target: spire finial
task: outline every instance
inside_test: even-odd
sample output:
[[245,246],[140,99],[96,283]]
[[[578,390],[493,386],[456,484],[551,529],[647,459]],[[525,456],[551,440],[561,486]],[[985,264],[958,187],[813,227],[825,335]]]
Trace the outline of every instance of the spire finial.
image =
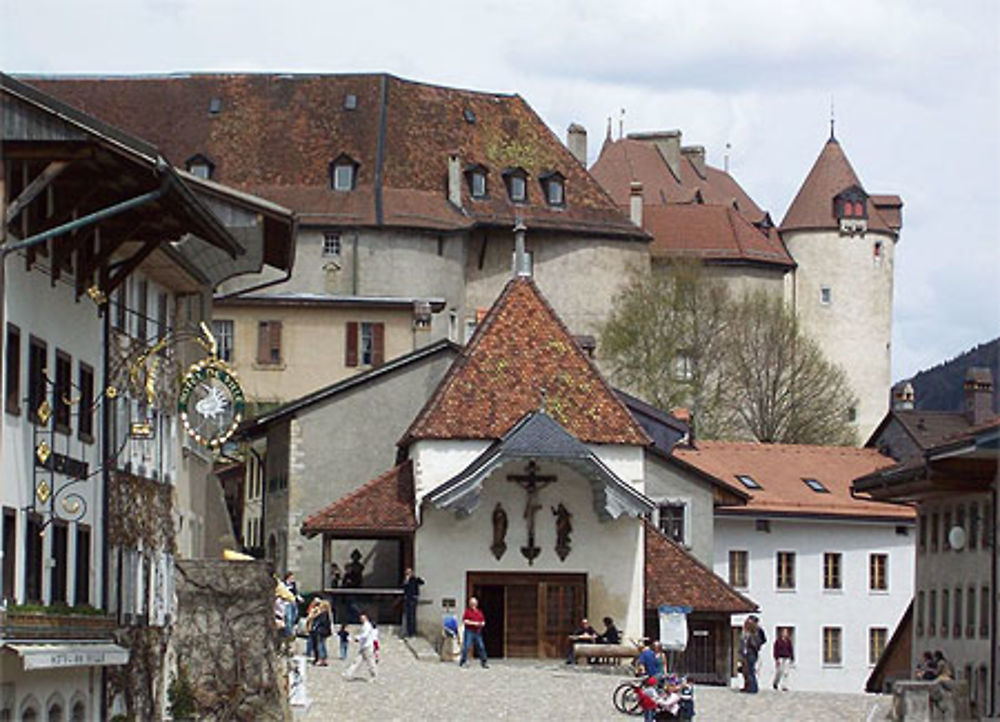
[[539,389],[539,410],[547,413],[547,390],[544,386]]
[[606,140],[608,141],[612,141],[612,117],[608,115],[607,121]]
[[834,98],[831,93],[830,104],[830,136],[829,140],[836,142],[835,131],[834,133],[835,121],[835,115]]

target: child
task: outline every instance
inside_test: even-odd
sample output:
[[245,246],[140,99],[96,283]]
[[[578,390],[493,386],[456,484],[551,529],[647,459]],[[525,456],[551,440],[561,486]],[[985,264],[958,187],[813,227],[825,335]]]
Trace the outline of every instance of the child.
[[380,649],[379,632],[376,624],[372,623],[373,631],[373,646],[375,663],[378,664],[380,661]]
[[643,713],[645,722],[654,722],[658,707],[657,681],[656,677],[650,676],[645,682],[643,687],[638,690],[639,706]]
[[348,647],[350,634],[347,629],[346,624],[342,624],[338,632],[337,633],[340,640],[340,660],[346,660],[348,653]]

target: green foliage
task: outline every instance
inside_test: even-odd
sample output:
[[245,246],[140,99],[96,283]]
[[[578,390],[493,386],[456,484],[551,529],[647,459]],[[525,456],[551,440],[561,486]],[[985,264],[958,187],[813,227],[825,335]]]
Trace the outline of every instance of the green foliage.
[[186,670],[183,666],[179,666],[177,673],[169,684],[167,691],[170,715],[176,720],[194,719],[197,710],[197,706],[193,689],[188,678]]
[[614,301],[612,311],[602,331],[602,354],[615,381],[663,410],[690,407],[701,438],[754,439],[764,442],[833,444],[855,444],[855,432],[848,418],[848,409],[856,404],[842,370],[825,359],[817,345],[803,334],[793,313],[776,297],[760,292],[733,300],[723,282],[708,277],[698,263],[682,262],[652,271],[636,273],[631,283]]

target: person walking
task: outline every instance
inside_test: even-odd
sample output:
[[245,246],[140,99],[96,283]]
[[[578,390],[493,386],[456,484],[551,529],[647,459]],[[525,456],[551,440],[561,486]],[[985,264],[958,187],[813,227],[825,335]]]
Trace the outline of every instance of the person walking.
[[364,661],[367,666],[371,681],[375,681],[378,676],[374,655],[374,629],[365,612],[362,611],[359,616],[361,627],[355,638],[359,645],[358,654],[354,661],[343,674],[344,679],[351,680]]
[[470,646],[475,645],[475,652],[479,657],[484,670],[489,667],[484,643],[482,637],[482,631],[485,625],[485,616],[478,607],[478,600],[475,596],[469,598],[469,604],[463,615],[463,623],[464,627],[463,644],[459,666],[464,667],[467,661]]
[[403,585],[404,601],[404,637],[413,637],[416,633],[416,615],[419,593],[419,587],[425,583],[423,579],[414,575],[412,568],[406,568],[404,575]]
[[773,645],[773,655],[775,662],[775,674],[772,686],[774,690],[780,689],[783,691],[788,691],[788,680],[791,666],[794,661],[794,651],[788,628],[783,628]]

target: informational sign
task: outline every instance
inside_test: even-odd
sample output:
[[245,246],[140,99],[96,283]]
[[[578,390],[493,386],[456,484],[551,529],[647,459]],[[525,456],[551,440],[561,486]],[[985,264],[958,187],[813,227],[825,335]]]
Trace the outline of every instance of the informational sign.
[[63,668],[69,667],[110,666],[127,664],[129,660],[129,650],[112,644],[50,645],[39,644],[35,645],[26,644],[24,645],[7,645],[21,656],[24,670]]
[[293,657],[290,661],[288,675],[288,700],[290,705],[294,707],[308,708],[311,703],[308,693],[306,681],[306,675],[307,665],[305,656],[298,655]]
[[243,418],[245,407],[245,397],[234,371],[224,362],[212,356],[192,366],[182,380],[178,400],[178,409],[185,431],[197,442],[205,446],[218,447],[230,437]]
[[662,605],[658,607],[659,629],[659,637],[664,649],[671,651],[684,651],[687,645],[688,637],[687,615],[691,612],[692,608],[688,606],[676,606]]

